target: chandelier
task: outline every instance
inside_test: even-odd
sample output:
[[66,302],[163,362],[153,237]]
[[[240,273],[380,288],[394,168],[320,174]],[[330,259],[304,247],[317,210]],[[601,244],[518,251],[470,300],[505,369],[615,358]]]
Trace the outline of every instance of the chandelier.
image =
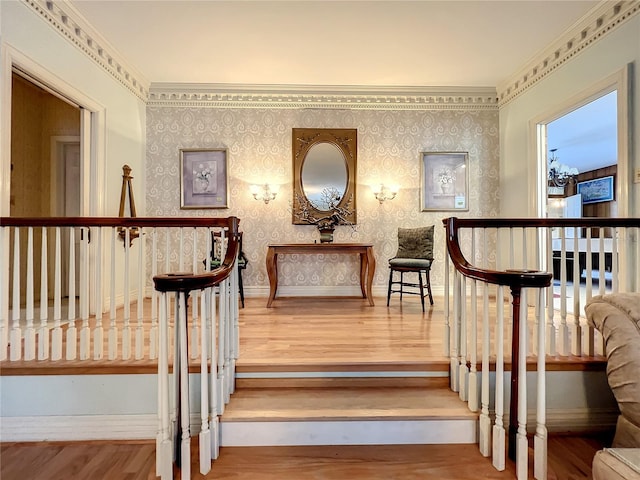
[[568,166],[564,164],[560,163],[555,153],[558,149],[550,149],[551,155],[549,159],[549,167],[548,176],[549,182],[558,187],[565,187],[570,181],[575,181],[578,174],[577,168]]

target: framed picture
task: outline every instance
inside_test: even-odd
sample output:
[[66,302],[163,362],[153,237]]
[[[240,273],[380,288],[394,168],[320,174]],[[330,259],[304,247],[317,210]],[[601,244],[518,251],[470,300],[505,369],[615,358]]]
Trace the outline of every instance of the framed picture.
[[577,183],[577,193],[582,195],[582,203],[585,204],[612,201],[614,200],[614,180],[613,176],[604,177]]
[[180,165],[181,209],[205,209],[228,208],[227,163],[227,154],[226,149],[180,149]]
[[421,160],[421,211],[468,211],[468,152],[423,152]]

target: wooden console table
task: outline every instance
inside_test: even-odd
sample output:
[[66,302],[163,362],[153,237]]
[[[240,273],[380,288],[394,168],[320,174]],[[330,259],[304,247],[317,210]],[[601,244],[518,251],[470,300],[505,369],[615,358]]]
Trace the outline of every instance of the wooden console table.
[[363,298],[368,299],[369,305],[373,306],[372,284],[375,271],[375,259],[373,249],[373,245],[369,244],[353,243],[309,243],[307,244],[275,244],[269,245],[266,258],[266,267],[268,275],[270,287],[270,292],[267,307],[271,307],[276,295],[278,283],[277,266],[277,258],[279,254],[360,254],[360,284]]

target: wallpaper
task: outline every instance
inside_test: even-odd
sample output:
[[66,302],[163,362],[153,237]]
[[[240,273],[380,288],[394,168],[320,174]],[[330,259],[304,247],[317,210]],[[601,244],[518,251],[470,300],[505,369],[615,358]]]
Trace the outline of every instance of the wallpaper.
[[[299,243],[319,241],[319,233],[313,225],[292,225],[292,128],[358,128],[357,193],[357,227],[341,226],[336,229],[334,241],[372,243],[377,263],[374,281],[374,294],[385,292],[388,279],[388,259],[394,256],[397,248],[397,228],[435,225],[435,257],[430,280],[435,291],[441,291],[444,277],[444,231],[441,219],[450,216],[492,217],[498,214],[499,196],[499,143],[497,110],[362,110],[186,107],[178,106],[148,106],[147,113],[146,203],[148,216],[236,216],[240,218],[245,253],[250,263],[242,275],[247,295],[267,295],[268,281],[265,265],[267,245],[277,243]],[[180,210],[180,148],[223,148],[227,149],[229,209]],[[422,212],[420,205],[421,152],[460,151],[469,153],[469,212]],[[313,289],[319,293],[359,292],[359,264],[356,256],[334,255],[286,255],[278,259],[279,292]],[[281,185],[276,199],[267,204],[252,197],[248,186],[267,183]],[[370,186],[381,183],[401,185],[396,199],[380,204],[373,196]]]

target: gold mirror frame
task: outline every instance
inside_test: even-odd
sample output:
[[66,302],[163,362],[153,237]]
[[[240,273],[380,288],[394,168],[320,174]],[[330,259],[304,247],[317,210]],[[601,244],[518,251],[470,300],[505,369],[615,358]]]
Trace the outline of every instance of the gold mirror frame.
[[306,197],[302,183],[302,173],[305,160],[310,149],[314,146],[321,143],[329,143],[335,146],[343,155],[346,167],[347,179],[345,193],[335,208],[350,213],[337,224],[356,224],[356,177],[357,155],[357,129],[328,129],[306,128],[292,128],[293,181],[292,223],[296,225],[305,225],[313,222],[303,220],[302,211],[304,207],[312,217],[321,218],[332,215],[333,211],[322,211],[315,208]]

